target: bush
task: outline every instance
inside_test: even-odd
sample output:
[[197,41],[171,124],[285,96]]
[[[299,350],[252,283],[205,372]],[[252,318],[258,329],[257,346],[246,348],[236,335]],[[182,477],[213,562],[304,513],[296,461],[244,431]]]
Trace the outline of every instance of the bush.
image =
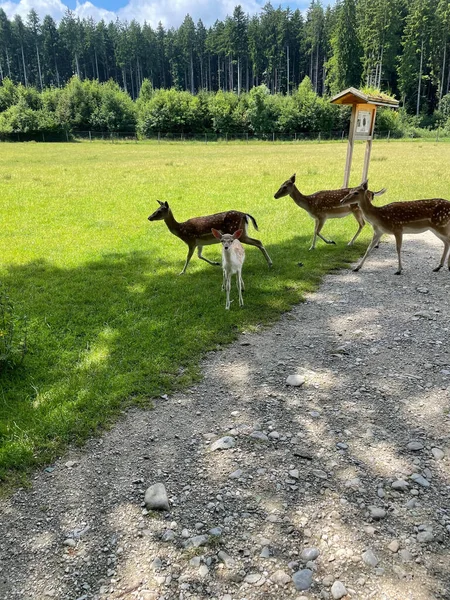
[[26,352],[26,319],[20,319],[15,315],[14,308],[8,296],[4,287],[0,283],[0,374],[7,369],[17,366],[22,362]]

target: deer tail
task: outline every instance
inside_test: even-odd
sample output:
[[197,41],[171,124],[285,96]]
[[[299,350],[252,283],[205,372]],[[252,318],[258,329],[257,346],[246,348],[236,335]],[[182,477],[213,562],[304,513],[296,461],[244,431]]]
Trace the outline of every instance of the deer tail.
[[246,216],[245,214],[247,224],[249,223],[249,219],[251,220],[254,227],[256,231],[259,231],[256,220],[255,219],[253,216],[247,213]]

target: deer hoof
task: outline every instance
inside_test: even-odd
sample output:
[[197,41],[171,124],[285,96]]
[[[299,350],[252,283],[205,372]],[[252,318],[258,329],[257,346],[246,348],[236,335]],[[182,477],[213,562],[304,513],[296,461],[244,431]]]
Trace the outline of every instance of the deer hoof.
[[[434,269],[433,268],[433,272],[439,272],[441,269],[443,265],[440,265]],[[450,270],[450,267],[449,268]]]
[[354,272],[358,272],[360,269],[360,267],[358,266],[354,268],[353,271]]
[[395,275],[401,275],[402,271],[401,273],[401,270],[399,270],[395,272]]
[[336,245],[336,242],[332,240],[327,241],[328,244]]

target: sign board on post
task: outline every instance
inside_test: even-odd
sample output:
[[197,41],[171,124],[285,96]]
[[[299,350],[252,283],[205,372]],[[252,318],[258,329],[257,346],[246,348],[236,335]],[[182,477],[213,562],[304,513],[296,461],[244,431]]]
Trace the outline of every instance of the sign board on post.
[[354,143],[355,140],[361,140],[366,141],[366,149],[362,177],[362,181],[366,180],[368,174],[377,106],[386,106],[397,109],[399,102],[386,96],[366,94],[354,88],[349,88],[332,98],[331,102],[337,104],[348,104],[352,105],[346,164],[345,167],[343,188],[349,187],[350,174]]

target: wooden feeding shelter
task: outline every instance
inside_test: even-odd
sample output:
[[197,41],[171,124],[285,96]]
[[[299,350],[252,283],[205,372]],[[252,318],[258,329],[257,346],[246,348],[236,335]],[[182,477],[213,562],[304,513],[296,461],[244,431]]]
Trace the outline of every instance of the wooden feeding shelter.
[[348,187],[350,175],[354,143],[355,140],[364,140],[367,142],[366,147],[363,172],[362,177],[362,182],[367,179],[371,153],[376,112],[378,106],[393,108],[398,108],[399,102],[393,98],[380,93],[365,93],[355,88],[351,87],[336,95],[331,100],[332,104],[352,105],[352,111],[351,116],[343,187]]

